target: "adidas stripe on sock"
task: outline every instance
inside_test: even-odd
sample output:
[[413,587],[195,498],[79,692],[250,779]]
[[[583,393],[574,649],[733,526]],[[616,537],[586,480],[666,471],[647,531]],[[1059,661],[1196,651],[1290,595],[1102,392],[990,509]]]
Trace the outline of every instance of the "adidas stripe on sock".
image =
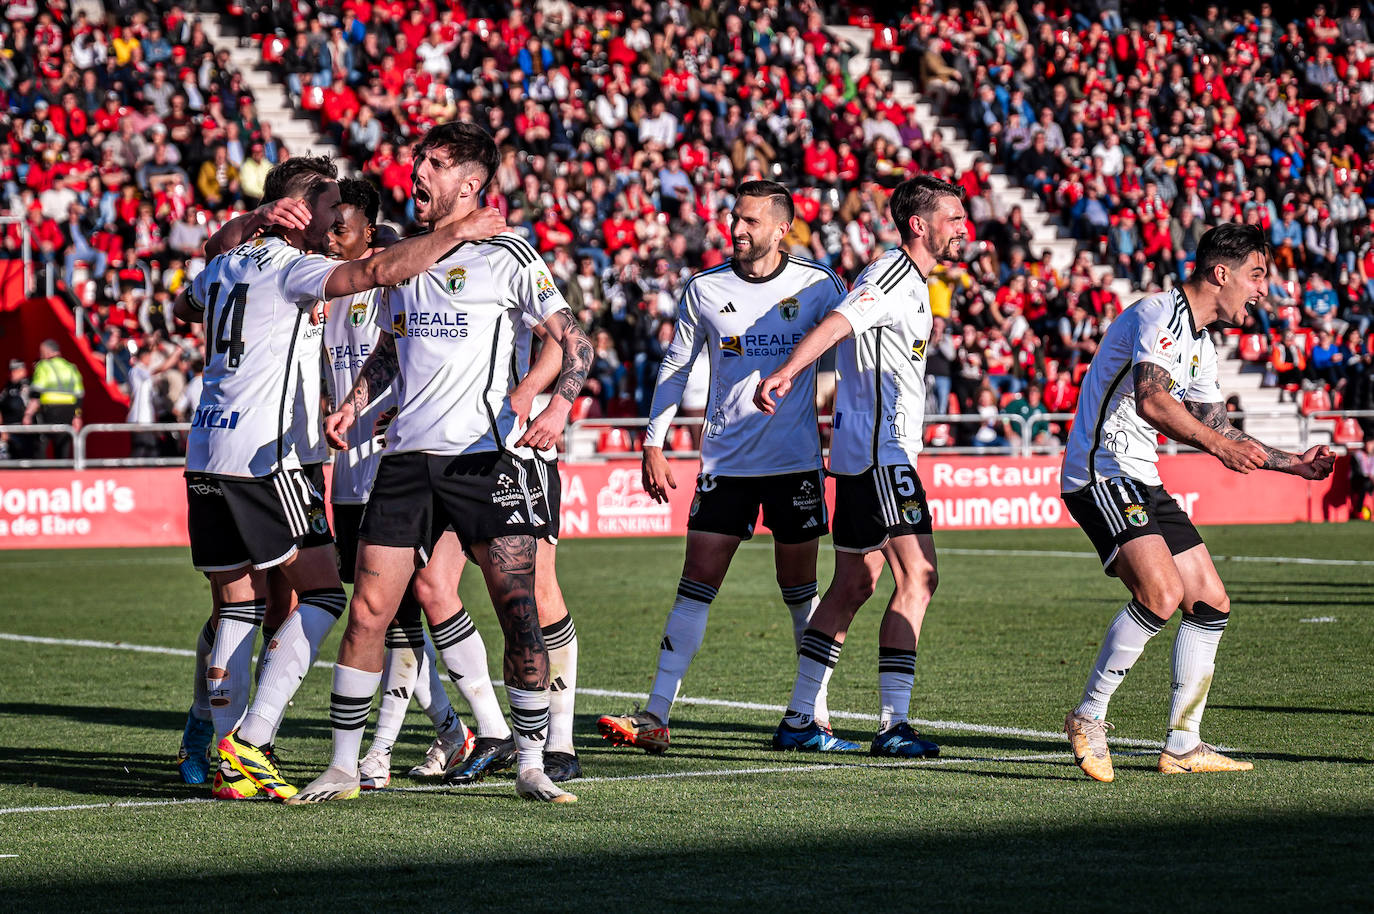
[[510,731],[495,695],[488,672],[486,649],[482,638],[465,610],[459,610],[456,614],[438,625],[431,625],[430,632],[435,646],[447,669],[449,677],[471,708],[478,736],[502,739],[509,737]]
[[515,688],[507,685],[507,693],[510,706],[512,726],[518,756],[517,772],[530,768],[543,769],[543,757],[547,736],[550,712],[550,699],[548,689],[530,690]]
[[573,734],[578,652],[577,632],[571,615],[541,629],[549,660],[550,716],[547,751],[574,753]]
[[[813,581],[804,584],[780,588],[785,603],[791,615],[796,648],[800,650],[802,637],[819,603],[818,588],[817,582]],[[828,699],[828,677],[825,678],[815,700],[815,719],[824,723],[829,722]]]
[[878,672],[881,707],[879,733],[907,720],[916,662],[916,651],[880,646]]
[[1165,622],[1138,601],[1132,600],[1126,604],[1109,625],[1100,651],[1088,680],[1083,697],[1075,713],[1093,719],[1105,719],[1110,698],[1141,654],[1147,642],[1161,630]]
[[215,633],[207,664],[205,686],[217,739],[234,729],[248,706],[251,690],[252,651],[257,630],[266,612],[266,599],[224,603],[219,609],[219,623]]
[[798,651],[798,671],[793,691],[784,720],[791,726],[798,728],[809,726],[815,719],[816,697],[826,684],[838,661],[843,643],[815,629],[808,629],[803,632],[801,646]]
[[333,754],[331,766],[356,775],[364,731],[371,708],[372,698],[381,680],[382,672],[372,672],[335,664],[330,706],[330,720],[333,736]]
[[272,742],[284,716],[286,708],[317,656],[320,646],[347,604],[343,588],[328,588],[300,593],[298,608],[289,615],[268,646],[256,695],[240,727],[240,737],[251,744],[261,746]]
[[718,588],[685,578],[679,580],[676,599],[665,623],[664,633],[660,646],[657,670],[646,710],[665,724],[689,666],[702,643],[709,616],[710,605],[717,596]]

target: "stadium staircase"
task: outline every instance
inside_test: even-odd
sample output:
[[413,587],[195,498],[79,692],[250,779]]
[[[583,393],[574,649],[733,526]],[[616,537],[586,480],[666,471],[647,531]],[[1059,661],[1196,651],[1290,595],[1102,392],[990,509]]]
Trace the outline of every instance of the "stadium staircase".
[[[1230,334],[1219,348],[1219,381],[1225,396],[1239,395],[1242,407],[1252,413],[1244,420],[1247,432],[1274,446],[1295,449],[1302,443],[1299,404],[1280,400],[1281,390],[1262,388],[1263,363],[1245,362],[1239,356],[1239,336]],[[961,124],[954,118],[942,118],[918,92],[915,82],[905,74],[894,72],[892,55],[873,51],[875,32],[871,27],[836,25],[830,30],[856,49],[848,65],[855,79],[864,73],[875,55],[892,82],[892,98],[903,106],[915,106],[922,131],[928,136],[938,129],[944,134],[945,145],[959,173],[971,168],[981,151],[973,146]],[[1080,246],[1052,214],[1046,211],[1038,199],[1013,181],[999,165],[994,165],[990,180],[991,191],[1001,212],[1020,206],[1025,223],[1033,229],[1035,250],[1050,249],[1055,269],[1067,272]],[[1125,279],[1116,279],[1111,286],[1125,306],[1140,297]],[[1315,422],[1310,430],[1309,445],[1330,442],[1330,423]],[[1109,265],[1096,262],[1098,268],[1109,269]]]
[[260,121],[270,123],[275,139],[284,144],[293,155],[310,154],[336,157],[341,173],[351,175],[357,170],[340,155],[340,149],[331,141],[321,137],[315,121],[295,107],[284,84],[278,80],[275,73],[263,63],[263,48],[257,41],[244,48],[239,45],[238,36],[226,30],[220,14],[208,13],[198,15],[207,37],[217,50],[228,50],[233,66],[242,73],[246,83],[253,93]]

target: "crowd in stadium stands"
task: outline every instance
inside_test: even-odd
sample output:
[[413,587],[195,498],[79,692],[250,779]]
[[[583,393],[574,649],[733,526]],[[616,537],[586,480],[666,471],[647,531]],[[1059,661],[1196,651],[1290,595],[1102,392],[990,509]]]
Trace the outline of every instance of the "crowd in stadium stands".
[[[1317,389],[1352,408],[1368,407],[1371,315],[1374,311],[1374,243],[1369,208],[1374,205],[1374,48],[1362,1],[1331,11],[1318,2],[1304,20],[1276,20],[1268,2],[1237,13],[1208,3],[1190,21],[1161,16],[1123,22],[1116,0],[1100,3],[1086,14],[1056,15],[1051,4],[1005,2],[993,7],[979,0],[970,6],[923,2],[901,19],[892,48],[928,95],[960,118],[974,142],[1061,218],[1078,242],[1096,253],[1138,291],[1185,277],[1204,227],[1231,220],[1259,225],[1269,234],[1275,251],[1270,295],[1246,331],[1255,334],[1255,358],[1272,353],[1274,382]],[[999,309],[1044,334],[1067,308],[1053,305],[1037,320],[1018,307]],[[1077,321],[1109,321],[1109,299],[1090,296]],[[1027,253],[1001,276],[1024,274],[1027,288],[1036,278]],[[1090,290],[1091,278],[1076,271],[1069,281]],[[1082,294],[1067,301],[1071,316]],[[971,191],[982,183],[963,176]]]
[[[961,173],[937,131],[927,136],[914,112],[894,102],[880,52],[857,79],[847,67],[855,49],[838,39],[811,0],[455,3],[379,0],[281,3],[248,0],[220,21],[257,46],[297,103],[382,192],[385,219],[411,227],[411,146],[431,125],[459,117],[487,126],[503,151],[491,199],[543,255],[598,346],[586,404],[592,415],[644,416],[684,279],[728,256],[731,187],[746,178],[771,177],[795,187],[799,215],[786,242],[790,250],[828,263],[847,279],[899,238],[885,206],[888,191],[907,176],[933,172],[963,186],[974,231],[967,264],[939,268],[931,282],[938,337],[930,343],[931,412],[979,413],[985,421],[953,432],[968,444],[1004,443],[1020,431],[995,416],[1073,410],[1080,376],[1119,307],[1114,277],[1146,290],[1183,276],[1204,226],[1232,218],[1262,224],[1276,244],[1272,296],[1254,322],[1277,383],[1328,387],[1350,406],[1367,405],[1374,262],[1368,206],[1374,204],[1374,44],[1358,7],[1333,20],[1319,4],[1306,21],[1276,22],[1267,7],[1234,16],[1210,6],[1194,20],[1122,21],[1113,0],[1095,18],[1048,2],[958,5],[923,2],[888,23],[894,57],[944,113],[960,118],[984,156]],[[170,320],[170,299],[198,268],[206,236],[261,195],[266,169],[291,153],[258,116],[251,90],[185,6],[110,0],[104,19],[94,3],[20,0],[5,7],[0,79],[8,112],[0,179],[12,210],[28,219],[37,259],[84,305],[84,332],[126,385],[136,364],[156,380],[155,417],[185,416],[183,389],[197,370],[196,340]],[[1004,212],[989,183],[994,161],[1061,215],[1083,247],[1069,271],[1056,270],[1015,207]],[[853,3],[830,12],[831,22],[871,20]],[[1032,436],[1047,444],[1059,427],[1034,421]],[[20,240],[11,225],[4,243],[14,253]]]

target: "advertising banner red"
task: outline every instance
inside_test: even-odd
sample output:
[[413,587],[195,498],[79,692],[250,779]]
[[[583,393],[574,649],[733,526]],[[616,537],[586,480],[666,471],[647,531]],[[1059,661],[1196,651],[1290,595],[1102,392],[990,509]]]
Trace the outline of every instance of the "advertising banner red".
[[[179,468],[111,470],[41,470],[0,472],[0,549],[69,547],[170,546],[187,545],[185,491]],[[1059,496],[1060,458],[926,457],[919,466],[936,530],[1014,529],[1073,526]],[[1229,471],[1207,455],[1191,454],[1161,457],[1160,468],[1166,487],[1198,524],[1277,523],[1343,519],[1344,478],[1313,485],[1289,476],[1261,471],[1243,476]],[[658,504],[642,490],[638,461],[616,461],[600,464],[561,464],[563,538],[684,535],[699,465],[694,461],[671,462],[677,486],[668,505]],[[833,487],[827,485],[827,500],[833,506]]]

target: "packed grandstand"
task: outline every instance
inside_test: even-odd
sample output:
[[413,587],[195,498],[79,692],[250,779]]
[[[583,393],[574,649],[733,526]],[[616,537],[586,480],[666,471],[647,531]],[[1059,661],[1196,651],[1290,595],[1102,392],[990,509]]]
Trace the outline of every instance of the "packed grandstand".
[[[847,281],[899,237],[885,203],[891,187],[913,174],[934,173],[964,188],[972,230],[967,263],[939,268],[930,285],[938,333],[929,346],[930,414],[979,415],[984,421],[933,428],[934,443],[1005,447],[1026,435],[1050,445],[1063,431],[1057,423],[998,419],[1073,410],[1079,380],[1109,322],[1141,292],[1180,281],[1205,227],[1232,220],[1262,225],[1274,247],[1270,297],[1223,350],[1255,364],[1265,384],[1310,410],[1369,408],[1374,278],[1374,89],[1371,35],[1362,4],[1277,19],[1266,2],[1237,12],[1210,4],[1187,18],[1122,16],[1119,1],[887,5],[794,0],[481,3],[392,0],[281,4],[252,0],[212,13],[173,3],[22,1],[5,6],[0,81],[5,97],[3,184],[10,214],[4,246],[17,259],[28,238],[38,291],[57,295],[109,381],[134,399],[138,420],[185,420],[193,410],[201,341],[170,316],[173,296],[202,266],[207,235],[258,200],[270,165],[307,149],[282,141],[282,122],[264,116],[241,61],[249,61],[352,169],[380,189],[384,217],[403,234],[412,230],[411,147],[430,126],[455,119],[475,121],[494,134],[503,155],[490,198],[545,259],[597,348],[577,417],[645,417],[684,279],[730,255],[728,216],[738,182],[768,177],[793,187],[798,215],[787,242],[792,251],[828,264]],[[600,436],[597,448],[633,448],[635,424]],[[151,390],[129,391],[131,363],[145,359]],[[1015,190],[1053,220],[1032,227]],[[1336,429],[1350,443],[1371,430],[1354,420]],[[1059,261],[1050,248],[1072,238],[1077,256]],[[175,453],[174,435],[151,447]]]

